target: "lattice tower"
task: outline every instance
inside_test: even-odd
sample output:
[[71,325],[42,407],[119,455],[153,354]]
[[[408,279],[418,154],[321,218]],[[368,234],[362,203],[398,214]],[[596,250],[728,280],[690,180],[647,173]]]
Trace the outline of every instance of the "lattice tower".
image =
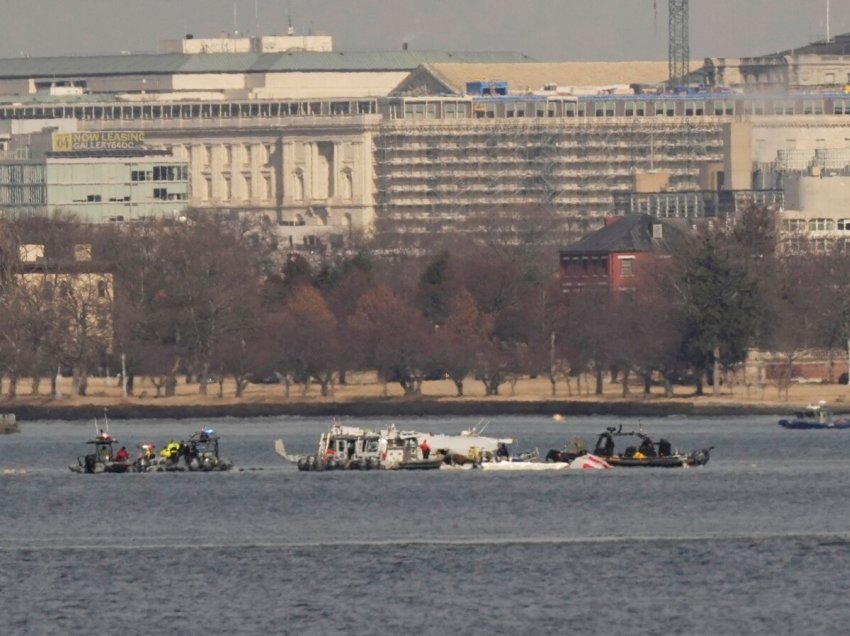
[[689,0],[669,0],[669,36],[668,49],[669,79],[671,83],[684,77],[688,73],[690,56],[689,47],[689,25],[688,12]]

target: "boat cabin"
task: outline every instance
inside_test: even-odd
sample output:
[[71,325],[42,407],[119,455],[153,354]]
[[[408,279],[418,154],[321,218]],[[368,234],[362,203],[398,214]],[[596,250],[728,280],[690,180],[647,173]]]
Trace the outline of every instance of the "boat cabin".
[[328,459],[332,458],[341,463],[347,464],[352,462],[370,459],[379,460],[382,453],[381,435],[376,432],[354,427],[334,425],[328,433],[323,433],[320,438],[317,457]]

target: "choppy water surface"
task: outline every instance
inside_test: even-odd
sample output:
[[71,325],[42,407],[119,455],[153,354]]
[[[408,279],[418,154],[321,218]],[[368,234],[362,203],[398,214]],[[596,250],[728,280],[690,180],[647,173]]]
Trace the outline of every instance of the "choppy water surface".
[[[131,633],[505,633],[566,633],[572,630],[656,634],[784,633],[842,634],[850,617],[850,431],[785,431],[775,425],[776,418],[621,420],[610,418],[568,418],[564,423],[535,417],[492,418],[486,433],[516,437],[518,448],[550,449],[580,435],[591,445],[605,426],[643,427],[655,437],[665,436],[682,450],[715,445],[709,465],[699,469],[499,474],[472,471],[300,473],[274,454],[273,439],[283,436],[292,452],[312,452],[326,421],[296,418],[216,421],[223,452],[245,471],[217,474],[76,475],[67,470],[93,432],[92,424],[52,422],[23,423],[21,434],[0,437],[0,469],[26,469],[27,475],[0,475],[0,634],[70,634],[114,629]],[[114,421],[110,432],[128,446],[188,437],[197,424],[161,421]],[[476,423],[475,418],[395,420],[400,428],[453,433]],[[391,420],[348,420],[344,423],[381,427]]]

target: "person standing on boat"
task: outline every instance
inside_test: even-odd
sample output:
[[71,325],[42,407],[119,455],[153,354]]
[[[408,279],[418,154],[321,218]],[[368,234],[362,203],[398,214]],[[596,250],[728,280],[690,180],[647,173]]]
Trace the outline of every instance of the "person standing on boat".
[[124,445],[120,450],[116,453],[115,457],[115,461],[120,462],[129,462],[129,453]]
[[425,438],[420,445],[420,449],[422,453],[423,459],[428,459],[431,451],[430,446]]

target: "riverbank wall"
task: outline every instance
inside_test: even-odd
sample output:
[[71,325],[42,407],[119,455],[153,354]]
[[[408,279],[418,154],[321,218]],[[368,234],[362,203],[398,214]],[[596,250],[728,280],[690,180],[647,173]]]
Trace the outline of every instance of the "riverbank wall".
[[119,403],[108,406],[89,404],[64,405],[60,403],[35,405],[23,404],[13,408],[18,421],[47,420],[85,420],[103,416],[105,409],[111,419],[207,419],[225,417],[247,418],[280,416],[335,417],[500,416],[505,415],[584,416],[593,415],[627,417],[701,416],[708,417],[784,414],[787,409],[771,404],[701,403],[694,401],[574,401],[552,400],[545,401],[497,400],[447,401],[424,399],[397,400],[399,399],[337,402],[285,403],[177,404],[155,404]]

